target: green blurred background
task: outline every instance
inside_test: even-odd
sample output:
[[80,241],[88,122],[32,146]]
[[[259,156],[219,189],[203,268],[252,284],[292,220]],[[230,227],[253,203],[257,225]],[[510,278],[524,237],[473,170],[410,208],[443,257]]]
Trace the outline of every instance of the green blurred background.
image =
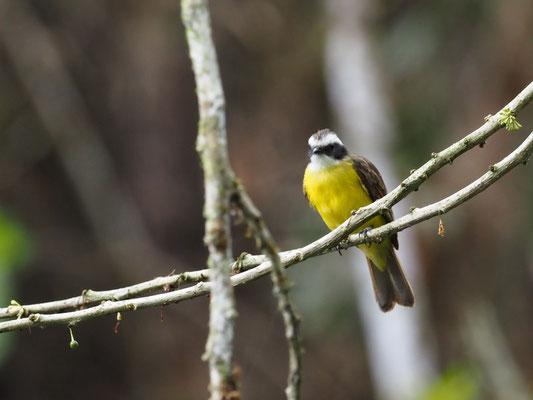
[[[207,253],[202,244],[202,176],[194,146],[198,116],[192,75],[177,0],[132,1],[0,0],[0,298],[4,306],[13,298],[23,304],[70,297],[90,288],[97,290],[124,286],[176,271],[204,268]],[[437,367],[434,378],[420,384],[419,399],[526,399],[533,390],[533,192],[531,166],[519,167],[484,193],[443,218],[447,235],[439,238],[435,219],[414,227],[420,278],[426,292],[421,330],[431,335],[431,351]],[[324,77],[325,36],[330,28],[323,1],[212,0],[212,21],[227,103],[227,126],[232,166],[249,190],[283,250],[301,246],[327,232],[301,193],[301,180],[307,160],[307,137],[319,129],[335,126]],[[404,177],[428,157],[481,125],[485,115],[496,112],[532,80],[533,52],[530,29],[533,18],[533,1],[382,0],[373,2],[364,20],[384,82],[384,93],[391,104],[395,136],[388,144],[398,178]],[[6,399],[63,398],[198,399],[207,397],[207,367],[201,360],[207,333],[208,299],[202,298],[173,306],[124,314],[118,334],[114,334],[115,316],[90,321],[73,329],[80,349],[70,351],[68,329],[59,327],[0,335],[0,397]],[[336,255],[332,254],[292,268],[296,306],[303,318],[304,366],[304,399],[378,399],[378,391],[370,378],[366,345],[348,265],[326,269]],[[237,289],[235,361],[242,371],[242,391],[245,399],[282,399],[284,394],[287,358],[282,323],[267,278]],[[472,181],[516,147],[533,128],[532,105],[517,116],[524,128],[517,132],[500,131],[481,149],[473,150],[439,172],[405,203],[418,206],[440,199]],[[241,226],[235,226],[235,253],[256,251]]]

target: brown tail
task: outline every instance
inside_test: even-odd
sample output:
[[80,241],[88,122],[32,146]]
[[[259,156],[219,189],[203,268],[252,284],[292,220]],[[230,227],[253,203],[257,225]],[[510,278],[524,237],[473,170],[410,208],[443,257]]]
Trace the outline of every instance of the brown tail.
[[403,306],[412,307],[414,304],[414,295],[408,281],[396,256],[394,249],[391,248],[387,260],[387,267],[385,271],[381,271],[371,260],[367,258],[368,263],[377,302],[382,311],[386,312],[392,309],[396,303]]

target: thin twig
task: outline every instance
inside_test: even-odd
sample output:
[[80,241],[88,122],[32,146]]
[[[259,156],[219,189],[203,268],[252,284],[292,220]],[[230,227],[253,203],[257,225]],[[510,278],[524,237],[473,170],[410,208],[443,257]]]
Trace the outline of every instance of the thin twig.
[[0,309],[0,318],[6,318],[20,315],[25,316],[38,313],[48,313],[67,310],[83,308],[105,301],[110,300],[114,301],[135,298],[156,290],[162,290],[169,291],[179,287],[182,284],[207,280],[209,270],[206,269],[155,278],[148,281],[117,289],[99,291],[95,291],[90,289],[84,290],[81,295],[61,300],[42,303],[32,304],[21,306],[14,300],[12,305]]
[[186,35],[195,78],[200,118],[197,140],[197,150],[200,156],[204,175],[205,203],[204,205],[205,233],[204,241],[209,251],[208,264],[210,271],[211,290],[209,324],[209,333],[204,358],[209,362],[211,400],[220,400],[228,398],[228,394],[236,390],[232,370],[233,347],[235,308],[234,303],[233,288],[230,281],[231,245],[231,237],[229,207],[230,186],[233,181],[233,174],[228,159],[225,119],[225,103],[215,49],[211,34],[209,11],[206,0],[181,0],[182,18],[186,31]]
[[236,182],[233,202],[241,211],[256,239],[256,245],[270,260],[272,267],[272,271],[271,275],[274,287],[274,293],[278,301],[278,307],[282,315],[285,327],[285,335],[288,343],[289,351],[289,364],[288,385],[286,389],[286,395],[288,400],[296,400],[300,398],[300,390],[302,373],[301,356],[302,352],[299,331],[299,325],[300,319],[296,314],[290,296],[290,289],[291,285],[282,266],[280,261],[279,250],[259,210],[257,209],[248,195],[244,187],[240,182]]
[[[461,190],[440,201],[422,208],[412,214],[406,215],[390,223],[374,229],[369,232],[367,238],[357,235],[352,235],[344,247],[349,247],[364,243],[369,240],[376,240],[400,231],[435,216],[444,214],[478,194],[487,188],[521,163],[526,163],[533,151],[533,131],[519,147],[498,163],[491,167],[487,173]],[[128,300],[116,301],[107,301],[100,305],[87,309],[65,313],[49,314],[33,314],[27,317],[0,323],[0,332],[4,332],[36,326],[42,327],[57,324],[72,325],[99,316],[143,308],[166,305],[208,294],[211,289],[211,282],[199,282],[193,286],[171,292]],[[342,226],[304,247],[279,253],[281,266],[285,268],[300,263],[308,258],[334,251],[333,247],[339,241],[338,236],[343,230],[344,223]],[[271,272],[273,263],[265,258],[260,264],[237,274],[231,277],[231,285],[236,286],[243,285]],[[254,256],[254,262],[258,261],[261,257]],[[354,225],[361,220],[353,220]],[[374,209],[379,212],[379,207]]]

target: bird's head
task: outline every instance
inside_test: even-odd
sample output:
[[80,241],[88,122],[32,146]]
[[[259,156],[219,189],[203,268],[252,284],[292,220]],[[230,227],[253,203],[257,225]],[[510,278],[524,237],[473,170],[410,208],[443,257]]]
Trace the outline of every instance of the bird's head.
[[314,165],[317,167],[324,167],[331,166],[340,162],[348,153],[346,148],[335,132],[329,130],[329,129],[325,129],[319,131],[311,136],[308,141],[309,147],[309,152],[310,164]]

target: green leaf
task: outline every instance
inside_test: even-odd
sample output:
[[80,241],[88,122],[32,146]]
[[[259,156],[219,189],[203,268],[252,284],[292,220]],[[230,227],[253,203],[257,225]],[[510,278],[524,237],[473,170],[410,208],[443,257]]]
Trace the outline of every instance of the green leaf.
[[520,123],[516,120],[516,116],[511,111],[509,108],[506,108],[500,112],[500,117],[498,121],[502,124],[506,126],[504,127],[509,131],[515,130],[519,130],[522,127]]
[[480,385],[479,379],[471,367],[464,365],[459,365],[448,368],[444,375],[433,384],[429,388],[418,400],[474,400],[478,398]]

